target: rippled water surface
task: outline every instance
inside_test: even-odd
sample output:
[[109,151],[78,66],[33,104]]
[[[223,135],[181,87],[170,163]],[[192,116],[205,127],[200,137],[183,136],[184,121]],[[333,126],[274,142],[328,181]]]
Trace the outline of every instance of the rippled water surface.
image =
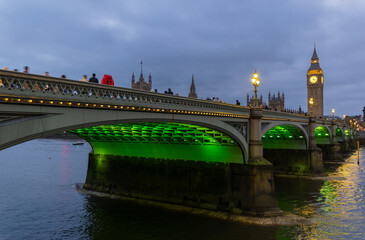
[[228,222],[217,219],[174,212],[162,209],[142,206],[122,201],[83,195],[75,191],[75,184],[84,182],[86,175],[88,154],[92,148],[87,144],[80,146],[71,145],[75,141],[47,139],[40,139],[18,145],[0,152],[0,239],[163,239],[297,239],[365,239],[365,205],[364,201],[365,171],[365,149],[360,150],[360,166],[357,165],[357,154],[351,155],[342,166],[331,167],[330,177],[326,180],[308,180],[293,178],[276,178],[275,182],[280,208],[313,220],[312,226],[270,227],[257,226]]

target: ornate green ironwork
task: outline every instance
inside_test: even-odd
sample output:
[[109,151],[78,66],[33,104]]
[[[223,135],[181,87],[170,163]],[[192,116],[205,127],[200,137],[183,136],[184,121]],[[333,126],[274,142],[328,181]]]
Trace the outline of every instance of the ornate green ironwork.
[[234,139],[218,131],[205,127],[189,124],[166,122],[160,123],[127,123],[112,125],[104,125],[70,131],[71,133],[76,134],[90,143],[93,148],[94,153],[99,154],[158,158],[171,159],[178,159],[200,161],[227,162],[243,163],[243,156],[242,151]]
[[329,130],[325,127],[324,126],[320,126],[315,129],[316,144],[329,144],[331,143],[330,138],[330,134]]
[[83,138],[89,142],[114,142],[137,143],[152,143],[175,144],[202,145],[233,146],[238,144],[230,137],[218,131],[208,128],[189,124],[175,123],[125,123],[127,124],[107,125],[103,125],[89,128],[79,129],[71,132]]
[[277,149],[306,149],[306,141],[304,136],[300,129],[294,126],[290,125],[281,125],[273,128],[268,131],[264,134],[262,138],[263,146],[264,148]]
[[336,136],[338,137],[342,137],[342,130],[340,128],[336,128]]

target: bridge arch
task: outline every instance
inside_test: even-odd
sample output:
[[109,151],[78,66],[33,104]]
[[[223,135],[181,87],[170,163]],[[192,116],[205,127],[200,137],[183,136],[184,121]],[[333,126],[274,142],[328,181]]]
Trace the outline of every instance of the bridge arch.
[[338,126],[336,129],[336,138],[337,142],[343,142],[344,140],[344,134],[343,129],[339,128]]
[[284,122],[274,122],[264,127],[261,132],[261,136],[264,148],[287,149],[308,149],[308,135],[305,128],[301,124]]
[[[215,162],[238,163],[244,163],[248,156],[247,147],[247,143],[243,137],[236,129],[225,123],[216,123],[219,125],[228,125],[226,126],[219,126],[200,122],[176,120],[172,121],[154,119],[147,120],[139,119],[114,121],[107,124],[98,122],[88,124],[88,126],[77,130],[71,130],[71,132],[83,138],[91,144],[96,154],[123,154],[140,157],[169,158],[176,159]],[[101,136],[94,136],[97,131],[100,131]]]
[[344,131],[344,136],[345,140],[350,140],[351,138],[351,133],[349,129],[345,128]]
[[316,126],[315,131],[316,143],[319,144],[331,144],[331,133],[330,129],[326,126],[322,125],[318,126]]
[[[124,123],[153,122],[171,122],[195,125],[210,128],[228,136],[236,142],[242,153],[242,163],[247,162],[248,156],[248,145],[242,133],[232,126],[218,118],[206,116],[186,115],[179,115],[159,113],[134,112],[106,110],[79,109],[50,108],[49,112],[36,116],[32,116],[21,121],[11,124],[1,125],[0,130],[2,138],[0,138],[0,149],[2,149],[31,140],[56,134],[57,133],[101,125],[108,125]],[[40,112],[38,107],[29,106],[33,112]],[[239,119],[231,119],[236,121],[243,122]]]

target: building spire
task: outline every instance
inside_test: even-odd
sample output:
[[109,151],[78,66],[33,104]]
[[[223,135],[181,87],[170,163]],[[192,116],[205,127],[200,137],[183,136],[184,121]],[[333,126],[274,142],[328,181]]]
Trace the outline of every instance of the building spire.
[[314,49],[313,54],[311,60],[311,65],[309,69],[307,70],[321,70],[319,63],[319,59],[317,55],[316,49],[316,45],[314,43]]
[[318,59],[318,57],[316,51],[316,46],[314,42],[314,50],[312,58],[312,60],[317,59]]
[[189,96],[188,97],[194,98],[198,98],[197,93],[196,95],[196,90],[194,80],[194,75],[192,75],[192,80],[190,88]]
[[135,82],[135,78],[134,73],[133,71],[132,78],[132,87],[133,89]]
[[140,63],[141,65],[141,75],[143,75],[143,61],[142,59]]

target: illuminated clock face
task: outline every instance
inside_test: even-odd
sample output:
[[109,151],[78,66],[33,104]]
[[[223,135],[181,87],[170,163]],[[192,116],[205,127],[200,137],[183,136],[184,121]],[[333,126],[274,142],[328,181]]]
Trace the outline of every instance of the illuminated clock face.
[[309,79],[311,83],[316,83],[317,81],[317,77],[315,76],[311,76],[313,77],[309,77],[311,78]]

